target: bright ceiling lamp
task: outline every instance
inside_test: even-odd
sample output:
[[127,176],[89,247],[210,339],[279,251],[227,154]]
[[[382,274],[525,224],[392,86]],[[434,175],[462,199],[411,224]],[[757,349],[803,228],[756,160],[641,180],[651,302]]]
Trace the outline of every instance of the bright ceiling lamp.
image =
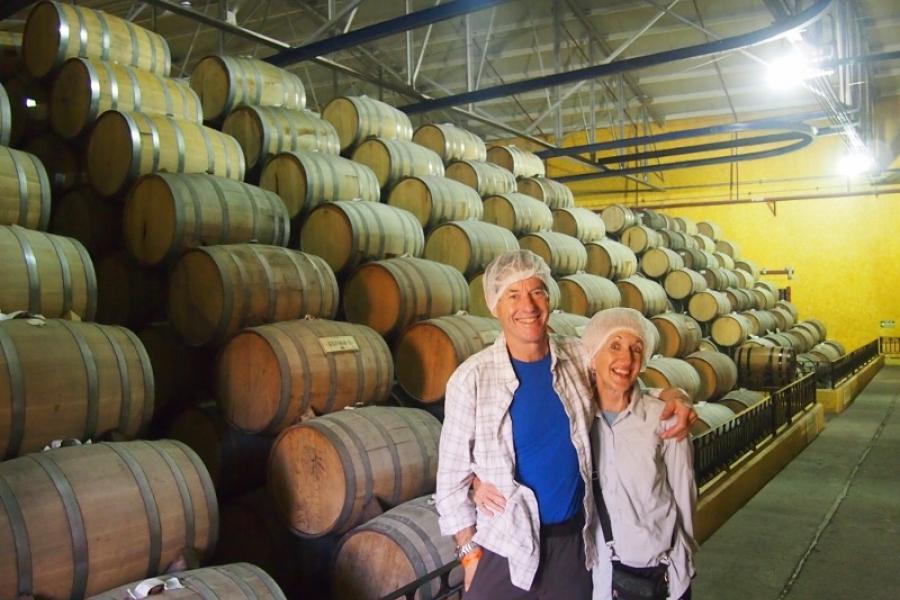
[[766,80],[771,88],[780,91],[793,89],[799,87],[803,82],[818,76],[826,75],[827,72],[815,66],[816,58],[816,52],[808,45],[800,41],[792,40],[792,44],[788,52],[779,58],[770,61],[767,66]]
[[837,167],[839,173],[845,177],[853,177],[862,175],[871,172],[876,166],[876,162],[870,153],[865,150],[852,150],[843,155],[839,160]]

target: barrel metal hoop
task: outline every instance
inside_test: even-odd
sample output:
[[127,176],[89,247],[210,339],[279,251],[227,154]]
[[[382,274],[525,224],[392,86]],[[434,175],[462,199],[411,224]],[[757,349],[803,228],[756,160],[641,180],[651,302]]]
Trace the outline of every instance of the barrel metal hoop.
[[[140,442],[144,445],[152,449],[155,453],[159,455],[168,468],[174,480],[180,496],[182,508],[184,512],[184,523],[185,529],[184,548],[195,548],[196,541],[194,508],[193,501],[184,474],[169,453],[161,448],[159,444],[153,444],[145,442]],[[155,575],[157,573],[151,573],[149,576]]]
[[[59,238],[53,235],[47,235],[47,239],[53,249],[58,261],[60,269],[62,288],[63,303],[61,309],[60,314],[64,316],[68,313],[73,310],[73,283],[70,266],[64,250],[61,246],[64,238]],[[68,242],[68,238],[65,238]]]
[[215,178],[211,178],[208,180],[214,191],[221,210],[221,228],[218,240],[218,244],[225,244],[229,243],[230,233],[230,221],[229,206],[223,190]]
[[[299,311],[299,315],[309,313],[309,303],[307,297],[307,293],[314,283],[308,280],[304,269],[298,259],[301,259],[315,270],[315,263],[304,254],[290,249],[285,249],[284,253],[289,259],[294,266],[299,284],[298,289],[302,291],[301,306]],[[321,282],[318,281],[320,289],[320,300],[324,303],[324,297]]]
[[262,96],[264,87],[264,83],[262,79],[262,75],[259,66],[247,60],[246,65],[247,69],[251,72],[255,86],[255,93],[252,104],[258,106],[262,104]]
[[[278,292],[274,289],[277,280],[267,257],[260,253],[257,249],[257,244],[247,244],[246,247],[257,259],[262,267],[268,283],[267,288],[267,309],[266,322],[270,323],[276,321],[277,313],[276,314],[277,306]],[[249,307],[249,297],[247,306]]]
[[[419,316],[430,317],[431,294],[426,289],[426,307],[423,313],[418,311],[420,302],[417,283],[423,283],[423,278],[416,268],[405,260],[399,259],[403,262],[392,262],[386,261],[381,264],[394,278],[397,283],[401,296],[404,295],[404,290],[408,291],[410,296],[400,301],[401,310],[396,321],[387,334],[399,333],[402,328],[416,320]],[[400,285],[401,278],[406,285]],[[409,269],[405,268],[409,264]]]
[[25,417],[25,384],[22,366],[14,341],[0,322],[0,353],[4,358],[9,379],[11,396],[10,419],[11,432],[5,449],[2,455],[4,460],[16,457],[19,453],[24,435]]
[[89,572],[89,549],[85,524],[78,500],[71,485],[65,474],[59,466],[48,454],[36,453],[27,457],[38,464],[49,477],[61,499],[70,530],[73,561],[73,577],[70,597],[75,598],[81,598],[85,596]]
[[186,146],[184,134],[181,127],[177,121],[172,120],[170,124],[174,134],[176,144],[177,158],[177,162],[176,173],[185,173],[186,158]]
[[312,427],[329,441],[338,454],[343,467],[345,482],[345,498],[338,517],[332,525],[336,527],[343,527],[353,512],[354,502],[358,495],[357,486],[356,465],[345,444],[345,440],[334,430],[340,430],[355,448],[357,457],[364,474],[363,505],[372,501],[374,485],[372,468],[367,450],[361,440],[352,427],[342,423],[341,418],[331,418],[327,416],[309,421],[302,426]]
[[[141,157],[143,145],[141,131],[137,123],[131,114],[123,112],[116,112],[125,121],[131,140],[131,157],[126,180],[123,185],[137,178],[140,172],[141,164]],[[152,142],[158,141],[157,140],[151,125],[151,134]],[[140,113],[135,113],[140,114],[145,122],[149,121],[146,116]],[[155,147],[150,150],[155,155],[157,151]],[[155,171],[156,162],[154,159],[153,166]],[[123,191],[120,189],[116,189],[117,193]]]
[[[298,213],[297,217],[305,217],[313,208],[326,201],[334,201],[339,199],[339,183],[337,177],[332,176],[330,181],[332,190],[330,195],[326,195],[325,188],[327,179],[325,171],[327,167],[331,167],[324,158],[315,153],[298,155],[301,164],[308,174],[305,178],[307,183],[304,204]],[[336,169],[332,168],[327,169],[334,176]],[[314,177],[307,176],[311,170]]]
[[[170,84],[168,80],[160,75],[154,74],[154,76],[164,96],[166,114],[170,115],[174,118],[184,118],[187,116],[185,113],[186,102],[184,100],[184,94],[182,90],[182,109],[176,114],[173,97],[171,91],[175,84]],[[133,71],[129,70],[130,75],[134,73]]]
[[[217,342],[224,339],[225,335],[228,330],[230,322],[233,316],[235,297],[235,289],[230,272],[219,256],[217,250],[212,248],[206,249],[207,248],[200,249],[213,261],[222,280],[222,284],[223,304],[222,313],[210,339],[203,342],[215,341]],[[243,274],[238,266],[238,271],[239,279]],[[236,262],[233,257],[230,257],[232,262]],[[249,287],[242,283],[243,288]]]
[[[381,424],[377,419],[370,419],[369,423],[373,428],[379,432],[385,442],[384,447],[388,450],[395,475],[393,493],[388,502],[391,506],[395,506],[399,504],[401,500],[403,488],[403,472],[398,450],[396,445],[388,429]],[[405,412],[401,409],[398,413],[403,418],[402,413]]]
[[[213,145],[206,127],[201,124],[197,124],[198,130],[203,140],[207,156],[207,168],[206,172],[211,175],[216,175],[214,150]],[[226,175],[230,177],[230,161],[228,161],[226,155]]]
[[215,591],[205,582],[200,577],[185,573],[183,580],[186,588],[197,595],[203,600],[222,600],[219,594]]
[[77,6],[72,6],[75,12],[76,18],[78,22],[78,26],[79,46],[77,55],[82,57],[87,56],[88,33],[87,28],[82,10]]
[[[140,50],[137,36],[137,32],[133,24],[129,21],[123,19],[123,23],[128,32],[131,49],[131,57],[130,64],[137,66],[140,66]],[[155,55],[154,57],[151,52],[151,64],[147,70],[154,71]]]
[[[446,560],[441,557],[440,552],[434,543],[431,535],[412,519],[404,515],[393,513],[387,513],[384,517],[389,520],[395,521],[407,527],[417,535],[427,551],[432,564],[428,566],[423,565],[423,571],[417,573],[417,577],[421,577],[434,570],[444,566]],[[410,544],[411,540],[404,536],[405,543],[400,544],[401,548],[404,552],[411,563],[417,561],[424,563],[424,559],[420,556]],[[431,586],[423,586],[420,590],[423,594],[423,600],[431,600]]]
[[[98,10],[91,13],[98,19],[100,26],[101,55],[100,58],[101,61],[110,61],[111,42],[111,38],[109,26],[104,12]],[[82,56],[86,56],[83,53]]]
[[173,244],[164,255],[163,262],[167,264],[174,262],[185,245],[185,235],[184,230],[186,225],[185,212],[185,204],[182,200],[183,196],[176,192],[176,188],[186,189],[188,197],[190,198],[193,210],[194,226],[194,240],[200,245],[200,220],[199,216],[200,210],[199,199],[189,181],[184,178],[171,177],[163,172],[155,175],[162,178],[169,188],[175,217],[173,235]]
[[193,465],[201,484],[204,494],[208,516],[209,542],[207,546],[206,553],[201,562],[206,562],[211,558],[212,552],[217,543],[218,539],[219,515],[215,489],[207,469],[202,461],[195,452],[182,442],[175,440],[168,440],[167,442],[181,449],[184,454]]
[[[383,520],[392,520],[398,523],[409,526],[407,520],[388,514],[384,514],[362,526],[361,530],[379,533],[395,541],[413,568],[416,578],[422,577],[433,569],[426,567],[423,558],[416,552],[407,536],[402,534],[396,527],[386,524]],[[431,585],[423,585],[418,590],[423,600],[431,600]],[[428,539],[427,535],[422,537],[423,542]],[[416,532],[421,534],[420,529],[415,528]],[[436,566],[443,566],[439,561]]]
[[97,433],[97,427],[99,419],[99,375],[95,355],[87,342],[74,324],[61,318],[58,323],[70,334],[79,350],[82,360],[87,386],[85,431],[82,439],[93,439]]
[[[87,73],[88,77],[90,96],[87,115],[83,122],[78,123],[78,133],[83,132],[89,124],[94,122],[99,117],[101,97],[104,95],[101,89],[99,75],[95,66],[90,60],[82,58],[78,62],[83,66]],[[118,92],[117,87],[113,84],[114,80],[108,63],[100,62],[101,67],[105,70],[112,86],[111,92],[112,100],[111,110],[117,108]]]
[[150,48],[150,64],[148,68],[149,71],[154,73],[158,71],[158,58],[157,56],[158,44],[154,43],[154,38],[155,34],[148,30],[141,28],[140,31],[146,36],[149,48]]
[[249,569],[246,570],[250,572],[244,574],[244,578],[249,578],[248,575],[251,575],[259,580],[267,589],[272,600],[285,600],[284,594],[271,576],[262,569],[256,566],[251,564]]
[[135,353],[138,358],[141,368],[141,372],[144,390],[142,406],[142,418],[139,433],[144,431],[149,424],[153,416],[155,396],[155,385],[152,367],[149,357],[143,344],[135,333],[128,328],[122,327],[120,330],[132,344]]
[[[130,375],[126,358],[123,350],[119,342],[111,335],[110,330],[106,327],[97,325],[96,327],[103,335],[107,340],[115,356],[117,366],[119,373],[121,391],[119,429],[120,433],[133,437],[133,434],[128,434],[128,424],[131,418],[131,407],[134,400],[131,387]],[[121,331],[126,328],[116,328]]]
[[[251,114],[252,118],[255,120],[260,133],[257,160],[255,166],[261,168],[265,162],[265,158],[269,153],[270,135],[270,131],[277,129],[271,122],[270,117],[264,107],[255,106],[246,108]],[[278,151],[281,151],[280,144],[281,136],[280,131],[276,131],[276,136]]]
[[[290,371],[286,353],[284,349],[275,336],[270,336],[265,328],[256,329],[253,333],[260,336],[267,341],[275,355],[279,366],[280,376],[280,384],[279,403],[269,424],[260,432],[265,435],[275,435],[283,428],[284,420],[291,403],[291,389],[292,375]],[[303,388],[303,399],[298,414],[302,414],[309,406],[310,385],[306,384]],[[296,351],[303,364],[303,371],[305,377],[309,372],[309,366],[304,352]],[[287,334],[293,341],[293,337],[287,329],[283,330],[279,329],[280,333]],[[294,343],[295,349],[299,349],[301,344]]]
[[41,280],[36,259],[32,245],[24,234],[22,228],[14,226],[9,228],[9,230],[19,243],[24,261],[26,270],[29,296],[28,305],[29,312],[38,313],[42,313],[41,290]]
[[234,57],[223,55],[216,55],[215,58],[220,61],[226,74],[226,87],[227,93],[221,108],[221,112],[217,115],[217,119],[227,116],[238,103],[236,99],[236,93],[238,86],[235,82],[236,79],[242,80],[242,77],[236,77],[238,70],[242,73],[242,69],[239,63]]
[[81,261],[84,273],[86,294],[85,314],[80,316],[83,320],[92,321],[95,317],[97,298],[97,283],[96,274],[93,263],[87,250],[83,244],[73,238],[69,240],[77,252]]
[[[264,240],[259,240],[259,230],[261,218],[260,213],[260,208],[256,199],[253,195],[254,188],[248,187],[243,187],[242,189],[248,199],[251,210],[251,230],[250,237],[251,241],[263,243],[268,242],[268,239]],[[274,243],[276,238],[272,235],[272,243]],[[260,187],[255,189],[261,191]]]
[[52,65],[54,66],[62,64],[65,60],[69,44],[71,40],[71,28],[65,13],[68,9],[77,9],[77,7],[52,3],[49,3],[56,13],[58,23],[59,43],[56,50],[56,55]]
[[[134,108],[130,110],[141,112],[142,110],[142,103],[143,99],[141,85],[137,77],[137,72],[135,69],[128,67],[123,67],[131,85],[131,97]],[[118,90],[118,81],[117,78],[114,82],[115,89]]]
[[[28,210],[29,206],[28,189],[28,180],[24,168],[20,163],[17,155],[10,151],[8,151],[14,167],[18,185],[19,207],[19,226],[28,227]],[[22,153],[27,156],[31,156],[26,153]]]
[[242,574],[242,576],[236,576],[230,572],[230,570],[222,568],[217,569],[220,575],[234,583],[241,591],[242,597],[248,600],[259,600],[259,596],[255,592],[246,582],[246,574]]
[[31,560],[31,552],[30,541],[23,513],[15,493],[4,478],[0,476],[0,504],[4,507],[10,526],[15,553],[17,580],[17,596],[29,596],[33,591],[33,566]]
[[[103,445],[115,453],[122,461],[131,473],[138,490],[145,509],[149,536],[149,549],[146,576],[151,577],[161,572],[162,534],[162,528],[158,504],[153,490],[141,465],[127,449],[126,444],[118,443],[104,443]],[[137,442],[141,444],[152,445],[145,442]]]
[[[420,430],[414,420],[410,418],[412,414],[402,410],[396,412],[396,415],[406,423],[416,440],[422,457],[426,457],[425,451],[428,446],[426,439],[422,435]],[[422,481],[427,482],[432,479],[432,474],[429,469],[430,460],[422,459]],[[426,423],[419,417],[419,425],[426,426]]]

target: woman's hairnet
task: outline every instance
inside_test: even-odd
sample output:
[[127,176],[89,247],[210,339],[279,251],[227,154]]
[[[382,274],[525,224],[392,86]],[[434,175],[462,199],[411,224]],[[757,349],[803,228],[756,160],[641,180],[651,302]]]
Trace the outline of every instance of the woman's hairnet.
[[488,265],[484,273],[483,282],[484,295],[487,306],[492,314],[496,314],[496,306],[503,293],[508,286],[516,282],[534,277],[540,278],[549,292],[552,284],[551,272],[547,264],[540,256],[529,250],[520,249],[503,253],[492,260]]
[[653,323],[636,310],[631,308],[611,308],[598,312],[592,317],[582,333],[581,340],[587,356],[591,362],[602,347],[603,348],[612,335],[621,331],[628,331],[639,337],[643,341],[644,347],[642,358],[642,368],[646,367],[655,351],[659,340],[659,334]]

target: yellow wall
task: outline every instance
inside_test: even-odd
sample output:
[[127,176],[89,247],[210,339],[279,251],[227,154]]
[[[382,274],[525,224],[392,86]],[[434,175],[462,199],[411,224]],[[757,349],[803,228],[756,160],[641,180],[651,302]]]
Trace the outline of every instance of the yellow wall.
[[[665,172],[664,181],[651,179],[667,188],[665,193],[637,192],[622,177],[570,184],[579,205],[594,208],[620,202],[633,207],[732,200],[756,200],[749,204],[660,209],[669,215],[687,217],[695,221],[710,220],[720,225],[725,238],[738,243],[743,256],[769,269],[793,268],[796,274],[791,281],[785,276],[768,277],[780,287],[790,286],[792,297],[803,318],[817,317],[827,325],[830,338],[842,342],[850,351],[880,335],[900,335],[900,329],[881,330],[879,321],[891,319],[900,323],[900,196],[897,185],[874,187],[864,180],[849,181],[835,176],[835,166],[843,147],[838,137],[816,139],[808,148],[780,157],[739,163],[736,173],[728,165]],[[547,176],[558,176],[586,171],[569,159],[551,159]],[[849,193],[854,196],[776,202],[774,215],[769,204],[758,200],[792,196],[817,196]],[[695,121],[666,127],[670,131],[714,123]],[[566,139],[567,146],[584,140]],[[633,191],[621,193],[627,185]]]

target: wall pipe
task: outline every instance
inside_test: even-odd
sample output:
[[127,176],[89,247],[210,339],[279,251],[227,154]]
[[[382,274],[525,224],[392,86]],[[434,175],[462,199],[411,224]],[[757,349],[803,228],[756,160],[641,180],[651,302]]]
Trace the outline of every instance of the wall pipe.
[[[733,205],[774,203],[792,201],[805,201],[829,199],[846,199],[869,196],[877,197],[881,196],[900,195],[900,187],[883,190],[874,190],[854,192],[840,192],[792,195],[757,199],[716,200],[704,201],[678,202],[650,204],[641,204],[635,208],[659,210],[663,209],[686,208]],[[594,212],[602,210],[602,208],[593,208]]]
[[414,114],[502,97],[584,80],[615,75],[681,60],[706,56],[748,47],[771,41],[793,30],[805,27],[819,18],[831,5],[833,0],[818,0],[815,4],[791,17],[755,31],[740,35],[677,49],[617,61],[612,63],[587,67],[566,72],[539,77],[434,99],[400,107],[405,113]]
[[298,47],[282,51],[263,60],[279,67],[283,67],[340,50],[357,46],[363,43],[396,34],[441,21],[489,8],[509,2],[511,0],[456,0],[377,23],[343,34]]

